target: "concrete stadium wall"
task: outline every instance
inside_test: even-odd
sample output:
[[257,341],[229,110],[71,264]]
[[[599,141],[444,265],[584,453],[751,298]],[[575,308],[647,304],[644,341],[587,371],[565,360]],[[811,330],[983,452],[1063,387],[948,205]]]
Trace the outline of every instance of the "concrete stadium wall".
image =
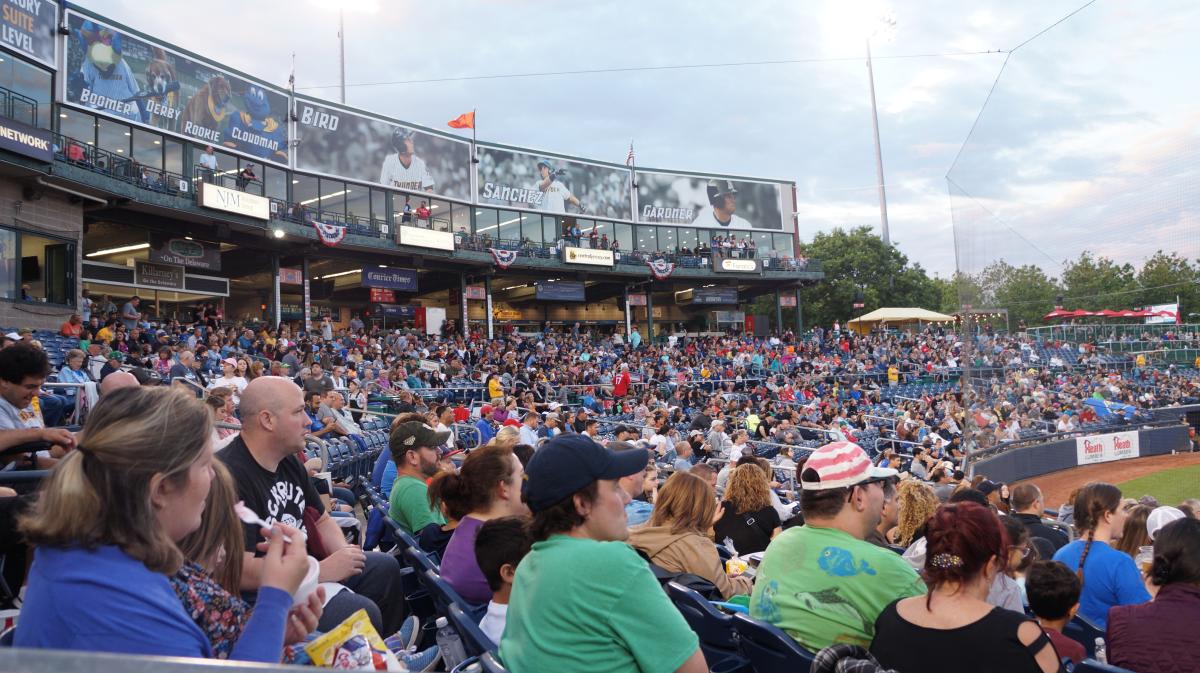
[[[973,468],[974,474],[982,474],[992,481],[1011,483],[1078,466],[1075,437],[1024,447],[1011,449],[975,462]],[[1186,451],[1188,447],[1187,425],[1139,430],[1139,457],[1169,454],[1173,451]]]

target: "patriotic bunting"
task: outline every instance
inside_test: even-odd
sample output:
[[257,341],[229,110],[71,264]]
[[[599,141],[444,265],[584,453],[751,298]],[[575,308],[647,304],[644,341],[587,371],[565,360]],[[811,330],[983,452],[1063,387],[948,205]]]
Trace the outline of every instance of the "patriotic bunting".
[[660,281],[665,280],[671,276],[675,268],[675,264],[662,259],[646,260],[652,275],[655,279]]
[[332,247],[336,246],[345,239],[346,231],[346,227],[339,225],[320,222],[314,219],[310,221],[316,231],[320,240],[324,245]]
[[517,260],[518,254],[516,250],[508,250],[502,249],[488,248],[497,266],[502,269],[506,269]]

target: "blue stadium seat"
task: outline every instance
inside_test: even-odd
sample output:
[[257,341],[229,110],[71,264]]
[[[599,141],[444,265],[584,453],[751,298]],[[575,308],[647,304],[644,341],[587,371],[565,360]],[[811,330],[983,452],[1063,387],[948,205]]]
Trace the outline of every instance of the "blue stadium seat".
[[448,608],[447,617],[450,623],[458,632],[463,641],[468,656],[478,656],[488,652],[494,652],[498,649],[498,645],[492,642],[480,628],[477,620],[466,612],[462,606],[452,603]]
[[733,623],[733,617],[718,610],[708,601],[694,591],[673,581],[667,584],[667,591],[672,601],[700,640],[700,646],[710,667],[717,662],[733,657],[743,658],[740,653]]
[[756,673],[792,673],[809,670],[814,660],[815,655],[801,647],[786,633],[772,625],[740,613],[733,616],[733,623],[739,638],[739,648],[742,653],[751,663]]
[[1074,668],[1074,673],[1136,673],[1131,670],[1099,662],[1090,658],[1084,660]]
[[1078,642],[1083,646],[1088,657],[1094,657],[1096,638],[1102,638],[1106,636],[1105,632],[1093,625],[1077,614],[1071,621],[1067,623],[1063,630],[1063,634]]
[[425,586],[433,597],[436,608],[439,614],[448,616],[450,606],[457,605],[473,619],[477,625],[486,611],[486,605],[480,606],[469,603],[452,587],[441,577],[436,568],[426,568],[423,579]]

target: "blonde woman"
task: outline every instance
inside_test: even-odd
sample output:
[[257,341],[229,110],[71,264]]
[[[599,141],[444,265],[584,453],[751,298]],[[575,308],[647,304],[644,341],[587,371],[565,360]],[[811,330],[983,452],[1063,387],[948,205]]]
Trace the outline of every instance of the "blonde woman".
[[896,528],[895,539],[897,545],[907,547],[917,539],[923,537],[925,525],[936,511],[940,503],[932,488],[922,482],[915,480],[905,480],[900,483],[897,489],[898,520]]
[[[75,449],[60,461],[41,490],[35,508],[19,522],[28,543],[38,546],[15,639],[17,647],[208,658],[213,656],[212,644],[186,614],[168,581],[185,563],[176,543],[200,528],[213,475],[212,422],[205,404],[182,389],[129,387],[106,394],[90,414]],[[255,609],[229,658],[277,664],[283,647],[285,626],[294,593],[307,572],[308,562],[303,543],[285,542],[285,526],[272,528]],[[286,532],[296,541],[299,531]]]
[[752,588],[751,578],[739,575],[731,577],[726,573],[711,536],[712,524],[717,514],[717,507],[713,489],[704,479],[687,472],[677,472],[669,477],[659,491],[652,516],[647,524],[633,529],[629,539],[630,544],[646,554],[652,562],[670,572],[691,573],[707,580],[717,587],[724,599],[739,594],[749,594]]
[[781,519],[771,503],[769,483],[762,469],[756,464],[749,463],[738,466],[731,474],[721,507],[722,512],[714,527],[715,538],[720,544],[730,539],[737,554],[742,555],[765,550],[770,540],[780,533]]

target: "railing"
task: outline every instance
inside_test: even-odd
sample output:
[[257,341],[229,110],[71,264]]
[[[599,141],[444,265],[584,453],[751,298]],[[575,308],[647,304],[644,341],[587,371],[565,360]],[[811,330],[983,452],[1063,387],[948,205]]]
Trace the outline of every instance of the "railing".
[[130,157],[100,149],[91,144],[56,133],[53,136],[55,160],[142,188],[165,194],[190,196],[193,191],[190,182],[182,175],[145,166]]
[[197,163],[193,168],[193,185],[199,182],[213,184],[238,191],[249,193],[265,197],[265,184],[257,178],[244,177],[237,169],[220,169],[214,170]]
[[39,114],[39,103],[33,99],[6,88],[0,86],[0,115],[37,127]]

